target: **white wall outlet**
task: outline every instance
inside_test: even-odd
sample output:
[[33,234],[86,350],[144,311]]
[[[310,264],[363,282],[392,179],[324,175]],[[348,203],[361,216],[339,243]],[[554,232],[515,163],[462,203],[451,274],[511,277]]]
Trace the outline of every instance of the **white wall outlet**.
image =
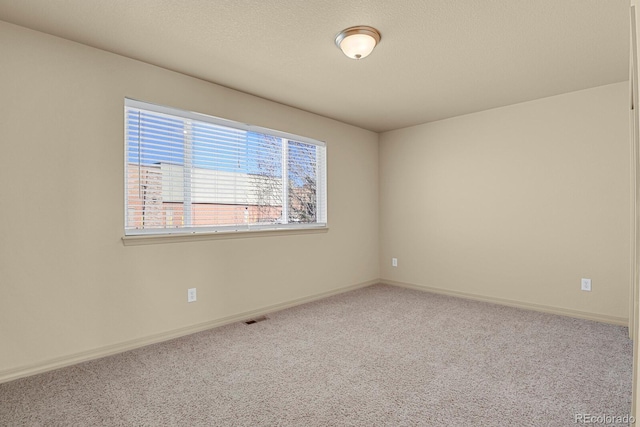
[[197,301],[196,288],[191,288],[189,289],[188,290],[188,301],[189,303]]
[[591,291],[591,279],[586,278],[582,278],[581,281],[581,290],[584,291]]
[[392,258],[392,267],[397,267],[398,265],[398,259],[396,258]]

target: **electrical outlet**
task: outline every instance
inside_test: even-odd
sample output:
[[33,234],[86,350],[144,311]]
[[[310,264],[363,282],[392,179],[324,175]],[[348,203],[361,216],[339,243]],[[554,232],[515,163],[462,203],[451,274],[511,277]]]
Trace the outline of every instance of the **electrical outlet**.
[[197,301],[196,288],[191,288],[189,289],[188,290],[188,301],[189,303]]
[[591,279],[586,278],[582,278],[581,281],[581,290],[584,291],[591,291]]
[[398,259],[396,258],[392,258],[392,267],[397,267],[398,265]]

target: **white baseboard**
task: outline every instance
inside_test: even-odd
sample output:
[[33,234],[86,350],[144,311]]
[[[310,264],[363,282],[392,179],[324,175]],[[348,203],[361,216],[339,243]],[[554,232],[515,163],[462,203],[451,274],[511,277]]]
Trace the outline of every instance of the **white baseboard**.
[[530,303],[469,293],[465,292],[448,290],[429,286],[396,281],[391,280],[381,279],[379,283],[406,288],[430,292],[445,295],[458,297],[508,306],[535,311],[600,322],[628,327],[628,318],[618,317],[556,307]]
[[0,371],[0,383],[6,382],[21,378],[104,357],[184,336],[232,323],[246,320],[277,311],[372,285],[379,283],[379,280],[371,280],[366,282],[303,297],[226,317],[145,337],[119,343],[44,361],[37,363]]

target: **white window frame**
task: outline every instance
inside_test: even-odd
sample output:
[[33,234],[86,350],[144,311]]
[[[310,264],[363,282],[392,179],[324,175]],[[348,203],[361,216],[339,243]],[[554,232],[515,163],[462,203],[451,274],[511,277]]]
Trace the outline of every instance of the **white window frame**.
[[[280,131],[238,122],[208,115],[150,103],[129,98],[125,98],[124,119],[124,204],[125,238],[140,236],[200,235],[216,233],[232,233],[252,231],[264,232],[282,230],[315,230],[327,227],[327,165],[326,146],[325,142],[302,136]],[[186,124],[192,121],[201,122],[238,130],[263,134],[279,138],[283,141],[282,152],[282,176],[287,178],[288,166],[287,162],[288,142],[296,142],[312,145],[319,147],[318,154],[316,158],[316,205],[315,209],[316,215],[315,222],[297,223],[289,222],[287,212],[289,208],[288,185],[288,179],[282,178],[283,203],[282,210],[282,222],[275,224],[262,224],[194,226],[190,223],[188,226],[171,228],[132,228],[128,225],[131,220],[131,209],[129,205],[128,180],[129,152],[129,144],[127,120],[129,109],[137,109],[165,115],[184,120]],[[186,147],[184,167],[184,217],[189,221],[191,206],[190,200],[191,187],[187,184],[189,175],[193,169],[190,165],[190,158],[188,144]],[[186,140],[191,136],[186,134]]]

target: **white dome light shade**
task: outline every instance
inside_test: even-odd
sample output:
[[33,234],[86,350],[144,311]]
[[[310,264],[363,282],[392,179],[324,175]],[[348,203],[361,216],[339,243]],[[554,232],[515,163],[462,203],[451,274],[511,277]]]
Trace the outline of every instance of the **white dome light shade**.
[[353,59],[362,59],[369,55],[373,50],[376,44],[376,42],[374,38],[368,35],[362,34],[356,34],[347,37],[340,43],[340,47],[346,56]]
[[373,50],[381,38],[380,33],[375,29],[371,27],[361,26],[351,27],[344,30],[337,35],[335,41],[336,45],[340,48],[347,57],[354,59],[361,59],[367,57]]

